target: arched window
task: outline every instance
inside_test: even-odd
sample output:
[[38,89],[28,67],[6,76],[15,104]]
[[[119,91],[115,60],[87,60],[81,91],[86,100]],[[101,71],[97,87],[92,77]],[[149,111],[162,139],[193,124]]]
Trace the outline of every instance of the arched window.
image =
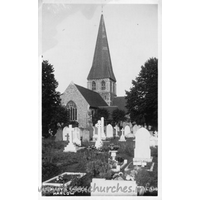
[[92,90],[96,90],[96,84],[94,80],[92,83]]
[[101,90],[105,90],[106,88],[106,86],[105,81],[102,81],[101,84]]
[[77,119],[77,106],[76,105],[73,101],[69,101],[67,104],[67,109],[69,117],[69,120],[72,121],[76,121]]

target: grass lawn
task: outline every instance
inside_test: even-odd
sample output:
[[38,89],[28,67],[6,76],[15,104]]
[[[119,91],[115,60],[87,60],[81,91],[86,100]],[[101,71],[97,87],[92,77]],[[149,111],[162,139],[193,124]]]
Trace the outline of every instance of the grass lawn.
[[[86,172],[86,164],[89,162],[87,161],[92,159],[90,152],[93,150],[88,150],[87,147],[96,144],[93,142],[83,142],[82,145],[83,146],[87,148],[83,149],[80,150],[76,152],[78,153],[68,152],[63,152],[64,147],[68,144],[64,141],[59,141],[55,142],[53,137],[50,139],[43,139],[42,142],[42,181],[45,181],[64,172]],[[132,160],[134,156],[134,149],[135,143],[132,138],[130,138],[126,139],[126,142],[118,142],[119,138],[112,138],[112,139],[105,140],[109,142],[104,142],[103,145],[103,153],[101,154],[108,154],[109,148],[108,146],[112,143],[119,146],[119,148],[117,153],[117,157],[121,157],[128,160],[128,163],[132,162]],[[157,162],[157,156],[156,151],[152,152],[154,157],[154,161]]]

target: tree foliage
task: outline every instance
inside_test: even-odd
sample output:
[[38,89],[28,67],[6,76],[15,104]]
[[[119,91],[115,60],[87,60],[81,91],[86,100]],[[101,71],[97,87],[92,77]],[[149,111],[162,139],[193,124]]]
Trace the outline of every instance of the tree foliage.
[[57,124],[60,123],[64,123],[68,121],[67,116],[67,112],[64,107],[61,106],[61,104],[60,93],[56,91],[57,85],[58,87],[58,82],[56,81],[53,73],[54,69],[52,65],[47,62],[49,61],[43,61],[42,64],[42,134],[45,138],[49,136],[49,131],[51,130],[54,134],[57,129]]
[[138,124],[144,124],[151,125],[157,129],[158,113],[158,62],[157,58],[150,58],[141,68],[141,70],[138,77],[134,80],[132,82],[133,85],[130,91],[126,91],[127,106],[126,106],[130,114],[130,117],[132,122],[134,121]]
[[125,121],[125,115],[126,115],[125,111],[119,109],[115,109],[112,113],[112,116],[113,122],[117,124],[121,122],[121,121]]
[[99,119],[100,121],[101,117],[104,117],[105,124],[108,120],[109,116],[109,112],[105,109],[101,108],[102,109],[98,108],[95,112],[95,113],[92,118],[93,124],[93,125],[97,123]]

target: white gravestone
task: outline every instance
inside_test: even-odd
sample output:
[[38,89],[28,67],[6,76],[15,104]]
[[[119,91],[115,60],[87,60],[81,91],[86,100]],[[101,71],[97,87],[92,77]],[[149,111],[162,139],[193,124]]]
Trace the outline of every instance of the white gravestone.
[[81,146],[80,133],[80,129],[76,127],[74,128],[73,137],[73,143],[74,143],[79,146]]
[[68,127],[67,126],[63,128],[63,141],[67,141],[67,135],[69,134]]
[[155,138],[156,137],[158,137],[158,132],[156,130],[154,133]]
[[104,117],[101,117],[101,139],[104,140],[106,139],[106,136],[104,130]]
[[101,122],[99,119],[98,122],[96,125],[98,129],[98,137],[95,143],[96,150],[97,149],[98,149],[102,147],[103,145],[101,138]]
[[97,127],[93,127],[93,141],[96,141],[98,137],[98,131]]
[[106,128],[107,139],[108,138],[113,138],[113,128],[111,124],[108,124]]
[[126,125],[125,128],[125,134],[124,134],[126,138],[133,138],[134,136],[132,132],[131,134],[131,129],[129,125]]
[[130,128],[127,124],[124,129],[125,133],[124,132],[125,136],[125,138],[128,134],[132,133],[131,132]]
[[64,147],[64,152],[77,152],[75,145],[74,146],[72,137],[74,129],[73,127],[72,129],[72,125],[69,125],[69,129],[68,127],[69,133],[69,142],[65,148]]
[[124,129],[122,127],[121,131],[121,135],[119,141],[126,141],[124,134]]
[[154,146],[152,147],[158,146],[158,138],[154,136],[151,135],[150,138],[150,146]]
[[114,127],[115,131],[115,137],[119,137],[118,133],[119,131],[119,127],[117,125]]
[[135,146],[134,153],[133,164],[136,165],[140,165],[145,166],[146,164],[146,162],[151,162],[152,160],[150,146],[150,135],[149,131],[145,128],[141,127],[143,128],[138,129],[138,131],[136,133]]

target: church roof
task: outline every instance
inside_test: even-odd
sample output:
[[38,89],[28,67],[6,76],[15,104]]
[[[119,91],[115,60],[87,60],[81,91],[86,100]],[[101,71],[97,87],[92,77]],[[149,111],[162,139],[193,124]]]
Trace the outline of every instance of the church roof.
[[116,81],[112,67],[111,59],[109,49],[107,37],[104,20],[103,15],[101,15],[100,23],[98,32],[95,50],[92,66],[90,70],[89,74],[87,78],[88,80],[95,79],[109,78],[116,82]]
[[93,91],[78,85],[74,84],[85,99],[91,107],[107,106],[107,104],[100,95],[99,93]]
[[125,96],[121,96],[123,97],[118,97],[114,98],[113,102],[113,106],[99,106],[99,108],[101,108],[106,109],[109,113],[109,119],[112,119],[112,112],[117,109],[119,109],[125,111],[126,114],[128,111],[126,107],[125,108],[126,104],[126,101]]

